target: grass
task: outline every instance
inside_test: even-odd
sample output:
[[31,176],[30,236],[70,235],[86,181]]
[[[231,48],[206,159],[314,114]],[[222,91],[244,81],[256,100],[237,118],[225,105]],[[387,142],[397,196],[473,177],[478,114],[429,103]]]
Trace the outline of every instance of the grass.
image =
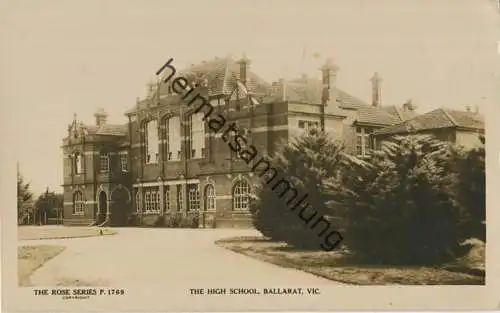
[[[457,270],[460,266],[452,267],[456,270],[449,270],[444,267],[416,267],[404,266],[396,267],[372,266],[348,264],[345,260],[345,255],[339,251],[334,252],[316,251],[299,251],[291,249],[284,243],[274,242],[262,237],[235,237],[216,241],[217,245],[238,253],[287,268],[293,268],[335,281],[357,285],[479,285],[484,285],[485,281],[484,275],[475,275]],[[467,261],[462,259],[458,263]]]
[[30,277],[35,270],[39,268],[45,263],[56,256],[60,254],[66,248],[62,246],[46,245],[37,245],[35,246],[22,246],[18,247],[18,282],[19,286],[31,286]]
[[76,238],[91,237],[103,235],[111,235],[116,234],[115,230],[105,228],[87,227],[76,227],[54,226],[24,226],[18,228],[18,238],[21,240],[31,240],[54,239],[63,239]]

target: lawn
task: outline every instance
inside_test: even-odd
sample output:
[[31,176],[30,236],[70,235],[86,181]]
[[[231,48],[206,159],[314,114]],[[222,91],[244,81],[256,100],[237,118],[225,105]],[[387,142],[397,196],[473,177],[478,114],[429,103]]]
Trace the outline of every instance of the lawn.
[[66,248],[62,246],[46,245],[37,245],[33,246],[22,246],[18,247],[18,282],[19,286],[31,286],[30,278],[31,274],[45,263],[56,256],[60,254]]
[[65,239],[69,238],[90,237],[104,235],[111,235],[116,234],[116,231],[104,228],[90,227],[76,227],[54,226],[22,226],[18,228],[18,238],[21,240],[29,240],[52,239]]
[[236,237],[216,241],[217,245],[241,254],[284,267],[297,269],[317,275],[335,281],[357,285],[477,285],[484,285],[485,281],[484,275],[474,275],[469,272],[462,271],[463,265],[459,262],[441,267],[411,267],[407,266],[395,267],[372,266],[348,264],[345,260],[345,255],[339,251],[334,252],[314,251],[298,251],[290,248],[284,243],[273,242],[262,237]]

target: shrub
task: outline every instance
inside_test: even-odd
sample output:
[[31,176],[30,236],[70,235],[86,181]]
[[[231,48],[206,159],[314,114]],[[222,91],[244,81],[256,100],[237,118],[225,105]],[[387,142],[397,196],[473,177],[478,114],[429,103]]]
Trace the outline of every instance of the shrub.
[[[281,241],[300,248],[319,249],[322,242],[318,237],[318,233],[322,231],[322,225],[317,229],[311,229],[311,224],[322,215],[330,215],[335,211],[324,205],[333,198],[324,192],[322,181],[330,177],[336,177],[341,166],[343,148],[340,143],[332,140],[325,134],[316,131],[312,131],[297,138],[294,142],[284,145],[278,153],[268,161],[271,166],[279,170],[279,174],[274,177],[258,172],[263,170],[256,166],[256,173],[261,175],[263,181],[251,203],[252,222],[255,228],[264,235],[274,240]],[[292,192],[286,192],[285,184],[279,184],[280,178],[290,182],[292,187],[298,191],[298,195],[294,196]],[[302,205],[298,203],[304,195],[308,195]],[[311,204],[307,209],[303,209],[307,204]],[[303,218],[299,217],[300,211]]]
[[165,217],[163,216],[157,216],[154,222],[153,226],[156,227],[161,227],[165,226]]
[[453,196],[453,189],[456,176],[451,170],[453,155],[451,145],[428,136],[411,136],[393,138],[392,142],[383,142],[381,151],[375,151],[369,163],[359,162],[352,165],[352,169],[343,174],[343,183],[350,191],[342,193],[336,189],[334,184],[326,183],[331,191],[342,195],[344,202],[344,215],[347,227],[344,242],[359,261],[382,264],[434,264],[449,261],[466,253],[469,247],[460,245],[462,238],[458,226],[465,216]]
[[484,137],[480,137],[482,144],[481,146],[470,150],[459,149],[457,154],[455,171],[458,175],[455,187],[456,197],[466,213],[466,219],[463,225],[463,235],[466,239],[471,237],[486,241],[486,215],[485,164],[485,158]]
[[182,214],[177,212],[176,213],[172,213],[169,215],[165,217],[165,225],[166,227],[175,228],[179,227],[180,223],[182,219]]
[[127,225],[130,226],[138,226],[139,224],[139,219],[137,215],[135,214],[131,215],[127,218]]

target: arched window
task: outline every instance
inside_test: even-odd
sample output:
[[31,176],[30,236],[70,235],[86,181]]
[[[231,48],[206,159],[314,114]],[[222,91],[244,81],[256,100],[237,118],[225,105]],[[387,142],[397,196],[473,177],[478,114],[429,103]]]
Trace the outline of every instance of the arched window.
[[136,210],[137,212],[141,212],[142,208],[142,196],[140,192],[141,191],[137,191],[136,196]]
[[207,211],[212,211],[216,210],[216,198],[215,189],[213,185],[212,184],[208,184],[205,188],[204,193],[204,210]]
[[233,202],[233,210],[238,211],[244,211],[249,210],[249,203],[250,205],[249,199],[250,187],[249,183],[245,180],[241,179],[243,180],[238,180],[235,184],[233,188],[232,196]]
[[73,214],[78,215],[83,215],[84,213],[84,204],[83,195],[81,191],[76,191],[73,196]]

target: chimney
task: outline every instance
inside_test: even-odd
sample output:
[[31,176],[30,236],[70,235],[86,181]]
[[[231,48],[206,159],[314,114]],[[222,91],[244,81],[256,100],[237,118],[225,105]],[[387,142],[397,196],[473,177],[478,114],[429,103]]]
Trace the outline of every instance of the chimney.
[[280,79],[279,82],[280,87],[281,95],[282,100],[286,101],[287,99],[287,84],[285,80],[286,79]]
[[243,57],[239,60],[236,62],[239,64],[240,68],[240,74],[239,72],[240,80],[246,87],[247,81],[248,68],[251,63],[251,60],[247,58],[245,54],[243,54]]
[[412,99],[409,99],[402,105],[403,111],[411,111],[415,110],[416,107],[415,106],[412,101]]
[[375,72],[373,76],[370,80],[372,84],[372,105],[373,107],[377,107],[381,106],[381,84],[382,80],[378,73],[379,72]]
[[333,64],[332,59],[327,59],[324,65],[320,69],[322,72],[323,96],[322,102],[325,105],[331,104],[336,105],[337,96],[336,83],[337,72],[339,68]]
[[106,123],[108,114],[101,108],[99,108],[94,115],[96,121],[96,125],[99,126],[100,126]]

